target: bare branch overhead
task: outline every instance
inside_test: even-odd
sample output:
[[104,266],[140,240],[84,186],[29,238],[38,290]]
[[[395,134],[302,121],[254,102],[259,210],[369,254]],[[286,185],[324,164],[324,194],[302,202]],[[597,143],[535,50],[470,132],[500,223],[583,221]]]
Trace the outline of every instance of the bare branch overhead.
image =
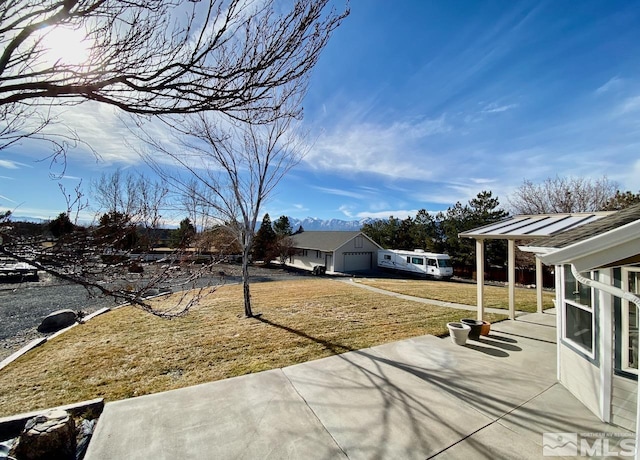
[[[117,1],[113,0],[6,0],[0,15],[0,106],[19,103],[40,105],[50,99],[94,100],[115,106],[129,113],[148,115],[187,113],[213,110],[239,116],[248,109],[267,118],[281,112],[280,101],[273,89],[286,90],[287,85],[307,76],[332,32],[346,15],[327,10],[328,0],[296,1],[290,11],[280,14],[281,8],[274,0],[214,0],[194,2],[166,0]],[[90,47],[90,56],[85,62],[71,64],[61,60],[47,61],[47,35],[53,27],[63,27],[81,31]]]

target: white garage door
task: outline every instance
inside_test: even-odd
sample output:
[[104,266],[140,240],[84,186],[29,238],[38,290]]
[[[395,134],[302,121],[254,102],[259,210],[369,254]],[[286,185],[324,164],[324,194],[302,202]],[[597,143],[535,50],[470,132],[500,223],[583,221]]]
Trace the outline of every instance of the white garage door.
[[344,271],[347,272],[367,270],[371,269],[372,257],[372,252],[348,252],[344,254]]

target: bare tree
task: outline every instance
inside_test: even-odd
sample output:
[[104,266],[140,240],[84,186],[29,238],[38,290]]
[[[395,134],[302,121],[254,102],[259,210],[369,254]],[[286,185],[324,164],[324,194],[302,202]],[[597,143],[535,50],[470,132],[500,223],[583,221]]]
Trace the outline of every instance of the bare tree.
[[[242,270],[245,317],[254,317],[251,306],[249,280],[249,261],[257,220],[264,203],[270,196],[279,182],[290,169],[299,162],[305,151],[304,143],[293,127],[296,120],[290,117],[278,118],[269,123],[257,124],[245,123],[234,120],[224,124],[204,114],[199,114],[183,127],[185,135],[181,140],[185,150],[177,152],[167,150],[163,145],[148,138],[154,153],[147,156],[148,163],[175,188],[192,197],[197,197],[207,206],[201,207],[215,211],[213,217],[224,223],[228,231],[234,236],[242,251]],[[168,159],[172,160],[170,169],[161,163]],[[293,99],[289,103],[298,104],[299,100]],[[165,154],[161,162],[159,153]]]
[[168,205],[168,197],[169,191],[168,184],[162,180],[152,180],[143,174],[131,173],[124,173],[119,169],[111,173],[103,173],[100,178],[91,184],[93,199],[98,205],[97,211],[109,213],[120,213],[127,216],[137,224],[156,229],[161,223],[161,210]]
[[[55,135],[48,135],[44,128],[56,119],[49,111],[51,106],[75,104],[90,100],[111,105],[131,114],[156,116],[216,111],[239,119],[250,113],[252,121],[296,114],[283,112],[281,96],[289,84],[298,80],[314,66],[331,33],[349,12],[338,14],[327,7],[329,0],[297,0],[289,11],[282,12],[282,5],[275,0],[146,0],[128,1],[106,0],[4,0],[0,9],[0,150],[28,136],[52,141],[56,153],[63,153],[70,143],[78,143],[79,137],[72,131],[59,130]],[[65,59],[52,57],[51,35],[61,28],[76,31],[89,50],[83,62],[69,62]]]
[[[166,255],[166,261],[161,263],[144,263],[161,223],[160,211],[164,205],[168,189],[164,183],[150,181],[142,176],[117,172],[104,176],[94,186],[94,193],[98,193],[104,214],[99,218],[97,224],[86,227],[72,224],[68,216],[74,211],[68,210],[60,214],[56,232],[50,224],[51,233],[21,234],[13,230],[9,212],[0,221],[0,254],[15,260],[27,263],[59,278],[84,286],[90,295],[109,296],[117,300],[129,302],[153,314],[164,317],[173,317],[183,315],[196,303],[203,292],[215,290],[225,279],[215,278],[215,285],[204,285],[198,280],[203,276],[211,274],[206,266],[197,264],[179,251]],[[178,290],[184,292],[168,309],[156,310],[146,298],[162,291]],[[75,198],[70,195],[67,200],[68,205],[84,209],[86,202],[77,187]]]
[[[173,184],[184,194],[194,178],[203,186],[198,188],[199,209],[210,213],[213,222],[226,225],[240,244],[247,264],[257,212],[284,173],[298,160],[285,135],[292,121],[301,115],[300,99],[305,92],[309,74],[332,32],[349,12],[339,13],[329,7],[329,0],[294,0],[289,10],[276,0],[146,0],[128,1],[106,0],[5,0],[0,8],[0,149],[29,137],[53,142],[54,159],[80,138],[72,131],[51,134],[46,128],[56,121],[53,108],[93,101],[110,105],[136,117],[157,117],[171,126],[181,126],[183,134],[193,141],[186,154],[167,155],[189,175],[185,179],[174,177]],[[145,306],[142,295],[166,278],[166,272],[143,278],[128,292],[128,280],[118,277],[132,261],[124,257],[132,245],[131,230],[138,220],[157,223],[160,219],[159,208],[128,212],[143,205],[128,195],[111,195],[104,208],[109,209],[103,223],[82,234],[77,232],[48,246],[10,234],[10,225],[0,252],[100,292]],[[89,56],[78,64],[59,59],[50,60],[48,36],[60,27],[80,31],[89,47]],[[245,265],[245,313],[252,316],[249,300],[248,269]],[[113,255],[109,264],[105,263],[105,255]],[[158,153],[167,147],[155,145]],[[196,272],[185,281],[195,281]],[[133,120],[143,125],[143,118]]]
[[[60,190],[63,195],[66,202],[66,209],[65,213],[73,224],[78,224],[79,217],[81,212],[89,207],[89,203],[82,190],[82,180],[80,180],[78,184],[74,187],[73,193],[69,193],[62,183],[58,184]],[[73,219],[70,218],[73,214]]]
[[210,191],[201,185],[195,178],[181,190],[179,196],[180,206],[185,210],[197,229],[203,230],[218,226],[219,222],[217,219],[212,219],[213,211],[209,203],[213,201]]
[[549,178],[540,184],[535,184],[527,179],[508,199],[513,214],[533,214],[556,213],[589,212],[604,210],[608,202],[614,196],[617,189],[617,183],[608,180],[605,176],[597,179],[581,178],[565,178],[557,176],[553,178]]

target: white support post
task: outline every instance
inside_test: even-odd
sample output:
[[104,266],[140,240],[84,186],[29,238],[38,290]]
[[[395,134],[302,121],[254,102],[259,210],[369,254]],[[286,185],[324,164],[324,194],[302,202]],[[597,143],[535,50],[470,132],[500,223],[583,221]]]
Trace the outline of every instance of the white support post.
[[509,317],[511,320],[515,320],[515,241],[509,238],[508,243],[508,284],[509,306]]
[[557,380],[561,382],[563,381],[561,346],[565,323],[563,302],[564,296],[564,284],[563,265],[555,265],[555,282],[556,300],[555,304],[556,310],[556,355],[557,365]]
[[[612,378],[614,371],[613,365],[614,359],[613,352],[614,348],[613,341],[613,296],[602,290],[598,290],[600,310],[599,321],[599,339],[600,357],[600,386],[601,390],[600,407],[600,411],[601,419],[605,422],[610,423],[611,419],[612,388]],[[611,269],[600,269],[598,275],[598,281],[605,284],[612,284],[613,275]]]
[[484,320],[484,239],[476,239],[476,261],[477,295],[477,319],[481,321]]
[[543,313],[543,265],[541,260],[536,257],[536,288],[537,310],[538,313]]

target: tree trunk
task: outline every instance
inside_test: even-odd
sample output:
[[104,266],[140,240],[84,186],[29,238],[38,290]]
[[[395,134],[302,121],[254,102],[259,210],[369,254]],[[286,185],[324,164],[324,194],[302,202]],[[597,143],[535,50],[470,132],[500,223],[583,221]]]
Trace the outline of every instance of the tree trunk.
[[248,251],[244,251],[243,255],[242,266],[243,295],[244,299],[244,307],[245,317],[253,317],[251,305],[250,293],[249,278],[249,255]]

